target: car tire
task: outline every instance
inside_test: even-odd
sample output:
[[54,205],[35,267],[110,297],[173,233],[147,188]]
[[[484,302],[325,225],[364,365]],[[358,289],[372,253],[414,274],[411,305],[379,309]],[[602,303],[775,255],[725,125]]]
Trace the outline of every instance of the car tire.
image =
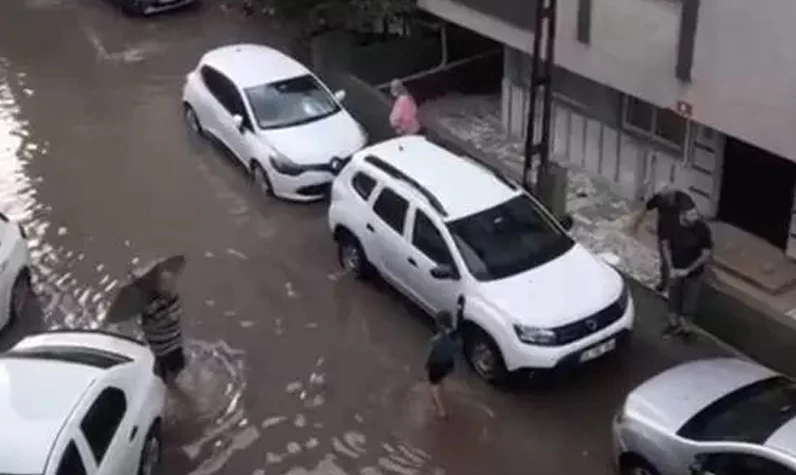
[[138,470],[138,475],[155,475],[159,473],[162,454],[162,449],[160,425],[157,420],[150,428],[146,436],[142,450]]
[[12,323],[23,316],[28,307],[32,293],[32,284],[29,272],[25,269],[20,272],[16,278],[12,287],[9,305],[9,314],[10,318],[8,324]]
[[358,280],[366,280],[372,273],[372,266],[368,260],[361,244],[357,238],[348,232],[344,232],[338,239],[338,260],[341,266],[347,271],[352,273]]
[[620,471],[622,475],[660,475],[660,472],[656,469],[647,461],[640,457],[636,456],[629,459],[621,465]]
[[184,117],[187,124],[192,131],[197,135],[201,137],[205,137],[205,132],[202,126],[198,116],[195,111],[191,105],[186,103],[184,106]]
[[464,333],[464,351],[466,359],[477,375],[483,380],[491,384],[499,384],[504,382],[507,378],[508,374],[502,354],[499,348],[492,337],[486,332],[480,328],[471,324],[466,327]]
[[270,198],[275,196],[272,184],[267,172],[262,165],[253,160],[252,160],[250,168],[251,168],[251,179],[252,183],[259,193]]

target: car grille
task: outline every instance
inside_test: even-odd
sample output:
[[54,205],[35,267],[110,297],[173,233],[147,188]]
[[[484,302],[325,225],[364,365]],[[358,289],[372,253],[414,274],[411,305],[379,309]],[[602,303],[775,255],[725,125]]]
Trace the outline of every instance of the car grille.
[[624,313],[623,296],[612,304],[600,311],[588,317],[578,321],[553,329],[556,335],[556,345],[564,345],[579,340],[597,332],[607,327],[620,319]]
[[326,195],[329,193],[331,186],[331,182],[324,183],[302,187],[297,190],[298,194],[306,196],[313,196]]

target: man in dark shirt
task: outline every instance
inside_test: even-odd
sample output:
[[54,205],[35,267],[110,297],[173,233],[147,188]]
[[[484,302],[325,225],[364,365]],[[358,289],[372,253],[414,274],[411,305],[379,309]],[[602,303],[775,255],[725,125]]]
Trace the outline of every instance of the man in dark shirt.
[[649,211],[657,210],[657,224],[656,229],[658,241],[658,248],[660,264],[660,281],[656,288],[657,292],[663,292],[669,289],[670,268],[668,262],[664,257],[662,243],[679,224],[680,215],[683,210],[695,208],[695,204],[690,196],[685,192],[671,188],[670,183],[661,183],[658,187],[657,192],[646,201],[644,208],[633,217],[629,226],[631,233],[636,234],[639,226]]
[[691,316],[696,305],[701,284],[701,277],[711,256],[713,248],[713,242],[711,230],[701,217],[695,206],[682,212],[678,225],[674,226],[663,242],[664,256],[671,265],[670,277],[671,281],[669,293],[669,324],[666,329],[666,333],[687,333],[686,316]]
[[440,387],[445,379],[451,374],[454,368],[455,357],[458,347],[454,339],[453,334],[455,330],[452,315],[448,312],[442,311],[436,317],[436,321],[438,329],[438,333],[434,336],[431,342],[431,349],[428,356],[426,364],[427,378],[430,385],[432,399],[435,406],[440,417],[447,418],[448,414],[443,403],[440,391]]

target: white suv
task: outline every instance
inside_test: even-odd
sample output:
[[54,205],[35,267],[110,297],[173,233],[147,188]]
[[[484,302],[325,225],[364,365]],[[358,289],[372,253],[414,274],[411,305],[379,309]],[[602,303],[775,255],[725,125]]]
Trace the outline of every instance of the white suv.
[[338,175],[333,184],[328,219],[344,267],[364,278],[374,271],[432,315],[441,310],[454,311],[465,342],[465,356],[481,378],[493,383],[518,370],[539,370],[579,364],[613,351],[632,329],[634,317],[633,301],[623,280],[616,270],[572,240],[564,227],[537,200],[499,172],[472,159],[458,156],[418,136],[406,136],[373,145],[354,154],[349,162],[336,164]]
[[166,385],[155,375],[153,355],[148,347],[135,340],[114,334],[92,331],[55,331],[27,337],[0,357],[0,474],[80,475],[152,475],[158,472],[161,452],[161,422],[165,403]]

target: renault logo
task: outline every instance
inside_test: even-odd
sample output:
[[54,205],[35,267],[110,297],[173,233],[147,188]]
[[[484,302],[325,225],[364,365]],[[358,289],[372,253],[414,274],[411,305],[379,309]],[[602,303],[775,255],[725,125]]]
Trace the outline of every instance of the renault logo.
[[590,319],[585,322],[586,327],[591,331],[595,331],[596,330],[598,325],[596,321],[592,319]]

